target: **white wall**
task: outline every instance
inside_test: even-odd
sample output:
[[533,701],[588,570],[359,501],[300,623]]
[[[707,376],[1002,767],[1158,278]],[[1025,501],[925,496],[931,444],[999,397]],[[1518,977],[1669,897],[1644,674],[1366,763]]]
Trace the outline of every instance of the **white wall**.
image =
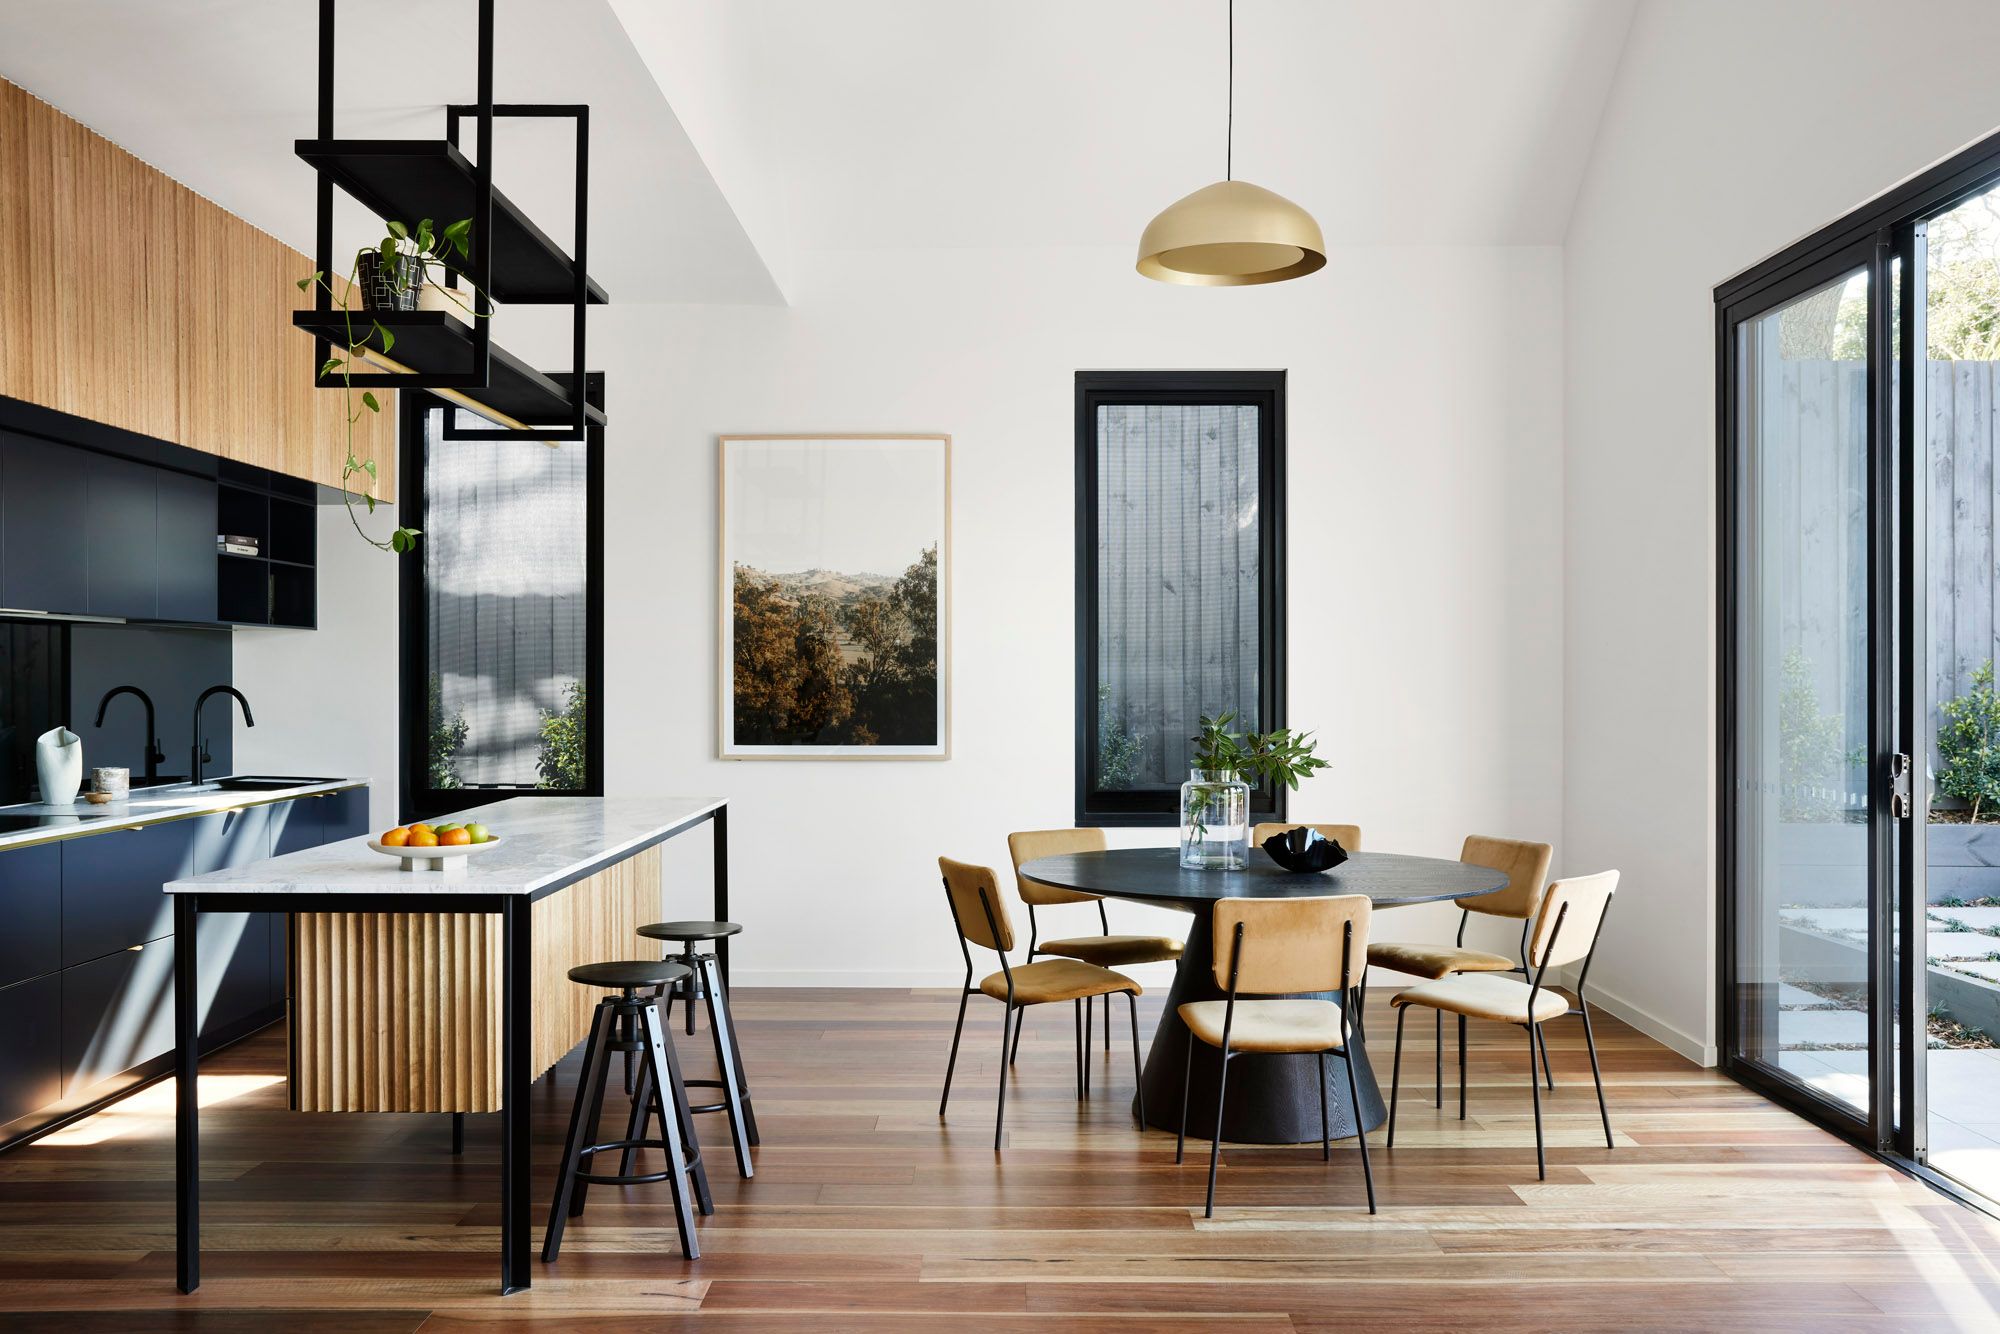
[[[246,729],[239,714],[235,718],[233,768],[239,772],[371,778],[371,822],[380,829],[394,824],[397,813],[397,558],[367,546],[355,532],[343,506],[326,499],[337,494],[323,490],[318,513],[318,630],[247,629],[234,632],[233,681],[249,700],[259,725]],[[382,537],[395,528],[395,506],[385,504],[363,520],[371,533]]]
[[1993,63],[2000,46],[2000,8],[1974,0],[1936,0],[1919,7],[1846,0],[1647,0],[1636,17],[1565,243],[1565,734],[1562,866],[1578,871],[1616,865],[1626,875],[1592,975],[1615,1009],[1692,1056],[1713,1060],[1715,1039],[1714,457],[1713,286],[2000,124]]
[[[1298,817],[1361,822],[1370,847],[1453,856],[1468,831],[1561,839],[1560,255],[1554,249],[1368,249],[1336,254],[1324,273],[1293,285],[1226,291],[1168,288],[1137,278],[1123,250],[818,254],[801,267],[792,308],[611,306],[594,319],[592,339],[610,379],[607,631],[608,775],[612,790],[721,794],[732,801],[734,915],[749,926],[735,956],[745,981],[901,984],[948,981],[960,967],[935,874],[937,854],[1007,866],[1006,831],[1070,824],[1073,801],[1073,374],[1080,368],[1284,367],[1289,371],[1291,721],[1318,730],[1332,767],[1293,799]],[[941,431],[953,434],[953,758],[947,762],[724,762],[716,759],[716,435],[738,431]],[[693,912],[707,903],[707,842],[691,838],[669,858],[669,894]],[[1457,914],[1423,909],[1392,924],[1398,934],[1447,932]],[[1137,930],[1148,914],[1127,905],[1113,920]],[[1168,842],[1160,831],[1131,831],[1124,841]]]

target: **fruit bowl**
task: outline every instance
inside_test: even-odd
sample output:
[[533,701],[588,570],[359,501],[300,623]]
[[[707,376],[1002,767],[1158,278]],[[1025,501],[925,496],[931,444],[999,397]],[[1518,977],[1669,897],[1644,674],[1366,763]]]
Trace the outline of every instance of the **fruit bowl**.
[[503,840],[495,836],[482,843],[427,846],[387,845],[372,837],[366,842],[369,849],[401,861],[401,870],[408,872],[428,872],[444,874],[464,873],[469,856],[498,847]]

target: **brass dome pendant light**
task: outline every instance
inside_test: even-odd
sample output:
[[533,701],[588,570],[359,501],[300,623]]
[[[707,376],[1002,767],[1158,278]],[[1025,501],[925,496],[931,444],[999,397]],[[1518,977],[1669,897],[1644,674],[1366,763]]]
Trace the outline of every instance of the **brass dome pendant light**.
[[1325,265],[1325,244],[1318,224],[1306,210],[1269,190],[1233,178],[1233,0],[1229,4],[1229,73],[1225,179],[1197,190],[1170,205],[1150,222],[1141,237],[1137,272],[1152,279],[1181,285],[1230,286],[1278,282],[1312,273]]

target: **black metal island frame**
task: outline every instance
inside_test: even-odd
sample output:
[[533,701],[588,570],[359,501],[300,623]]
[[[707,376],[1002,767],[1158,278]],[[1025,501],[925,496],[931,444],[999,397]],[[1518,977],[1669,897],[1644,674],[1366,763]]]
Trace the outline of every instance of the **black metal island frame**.
[[[728,918],[727,807],[723,801],[685,798],[513,798],[458,814],[488,824],[500,842],[472,856],[460,873],[409,871],[354,839],[165,884],[174,902],[175,955],[177,1277],[181,1292],[193,1292],[200,1282],[197,924],[201,912],[281,912],[290,915],[289,1102],[300,1111],[499,1111],[501,1116],[501,1290],[506,1294],[530,1287],[530,1087],[581,1038],[597,995],[566,981],[567,967],[610,957],[642,957],[635,927],[662,915],[659,844],[703,823],[713,824],[713,915]],[[397,1022],[415,1022],[424,997],[382,996],[372,988],[324,988],[313,965],[365,957],[369,943],[429,921],[438,952],[494,950],[493,937],[483,930],[445,930],[445,922],[468,923],[476,916],[497,917],[500,994],[488,1008],[459,1003],[436,1045],[491,1043],[499,1059],[471,1066],[485,1075],[408,1069],[403,1048],[383,1055],[398,1064],[387,1102],[378,1088],[341,1085],[337,1068],[315,1058],[315,1041],[373,1040],[384,1006],[411,1005]],[[453,969],[441,965],[425,974],[402,971],[412,989],[449,987]],[[347,929],[356,914],[409,914],[409,918],[378,919],[364,940]],[[727,941],[718,941],[719,963],[727,976]],[[313,955],[337,937],[344,951]]]

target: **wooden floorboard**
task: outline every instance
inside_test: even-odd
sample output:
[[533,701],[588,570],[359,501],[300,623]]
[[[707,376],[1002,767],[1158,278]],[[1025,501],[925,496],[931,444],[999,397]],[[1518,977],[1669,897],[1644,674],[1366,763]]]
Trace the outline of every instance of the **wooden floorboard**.
[[[1852,1331],[2000,1328],[2000,1223],[1953,1203],[1606,1016],[1599,1027],[1617,1148],[1604,1148],[1579,1031],[1551,1040],[1559,1088],[1543,1100],[1550,1139],[1548,1180],[1536,1181],[1525,1062],[1516,1030],[1472,1024],[1469,1120],[1458,1121],[1451,1060],[1443,1111],[1431,1105],[1429,1035],[1413,1024],[1396,1150],[1371,1137],[1382,1213],[1367,1216],[1355,1148],[1226,1146],[1215,1219],[1200,1217],[1207,1143],[1175,1165],[1172,1136],[1132,1125],[1130,1046],[1093,1051],[1093,1097],[1075,1101],[1071,1017],[1061,1006],[1032,1015],[1009,1088],[1006,1150],[992,1153],[999,1007],[975,1001],[947,1120],[935,1109],[957,997],[947,991],[743,990],[734,997],[764,1138],[752,1182],[737,1178],[719,1117],[701,1118],[717,1212],[701,1223],[702,1260],[681,1261],[664,1187],[595,1188],[556,1265],[538,1266],[530,1293],[497,1296],[497,1117],[470,1118],[467,1153],[451,1158],[445,1116],[296,1114],[284,1110],[283,1043],[268,1031],[204,1063],[204,1285],[187,1298],[174,1291],[171,1084],[0,1157],[0,1329],[385,1331],[565,1330],[1148,1331],[1690,1329]],[[577,1072],[574,1053],[535,1089],[536,1221],[541,1223]],[[690,1074],[713,1072],[706,1033],[680,1046]]]

